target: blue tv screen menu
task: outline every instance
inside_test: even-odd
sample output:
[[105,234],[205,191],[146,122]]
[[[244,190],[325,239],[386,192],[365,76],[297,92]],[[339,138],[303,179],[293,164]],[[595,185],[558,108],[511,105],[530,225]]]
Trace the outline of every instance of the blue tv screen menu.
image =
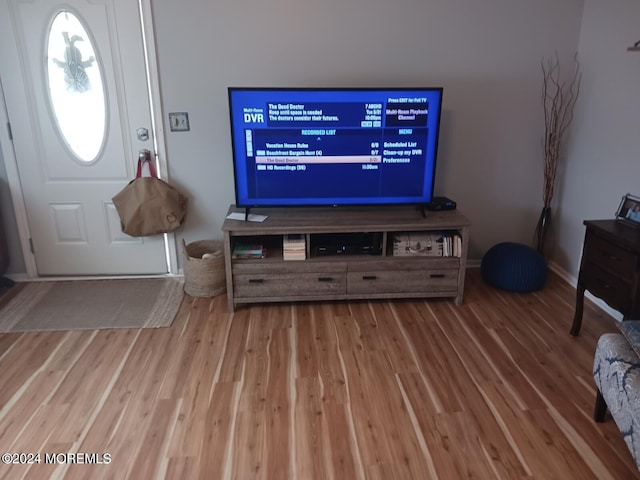
[[319,89],[229,88],[229,99],[237,206],[421,204],[431,201],[435,171],[442,97],[442,88],[404,89]]

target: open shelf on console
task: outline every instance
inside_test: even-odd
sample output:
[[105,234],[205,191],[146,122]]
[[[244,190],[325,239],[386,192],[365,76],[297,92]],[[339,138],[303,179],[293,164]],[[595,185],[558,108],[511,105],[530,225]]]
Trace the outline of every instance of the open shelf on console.
[[310,258],[321,257],[364,256],[365,255],[374,256],[383,254],[383,232],[344,232],[342,233],[335,233],[313,234],[309,235],[310,253]]
[[456,230],[422,230],[418,231],[413,231],[391,232],[386,246],[388,255],[396,257],[410,257],[414,258],[425,257],[435,258],[440,257],[460,257],[462,254],[462,236],[460,231]]
[[[232,260],[271,260],[282,261],[283,255],[282,235],[259,235],[253,236],[249,235],[233,236],[231,247]],[[258,250],[262,250],[262,255],[258,255]]]

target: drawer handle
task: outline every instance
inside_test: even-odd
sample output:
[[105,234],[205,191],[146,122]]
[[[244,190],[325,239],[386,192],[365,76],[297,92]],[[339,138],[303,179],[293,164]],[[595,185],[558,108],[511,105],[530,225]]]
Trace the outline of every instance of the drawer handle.
[[430,274],[430,277],[433,278],[445,278],[445,274]]
[[264,279],[249,279],[249,283],[259,284],[264,283]]
[[333,278],[331,277],[319,277],[318,280],[320,282],[329,282],[333,281]]
[[376,280],[377,278],[377,276],[375,275],[363,275],[362,278],[364,280]]
[[609,260],[614,261],[618,261],[621,259],[615,255],[611,254],[606,250],[604,249],[600,249],[601,254]]

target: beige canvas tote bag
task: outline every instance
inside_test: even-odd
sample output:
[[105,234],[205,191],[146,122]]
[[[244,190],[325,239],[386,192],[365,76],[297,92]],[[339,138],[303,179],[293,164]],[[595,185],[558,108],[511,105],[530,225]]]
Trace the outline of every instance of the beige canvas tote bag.
[[[166,182],[158,178],[150,157],[142,159],[139,157],[136,176],[127,186],[112,198],[121,221],[121,228],[124,233],[135,237],[156,235],[174,231],[182,224],[186,216],[187,206],[187,197]],[[143,164],[148,164],[150,176],[142,176]]]

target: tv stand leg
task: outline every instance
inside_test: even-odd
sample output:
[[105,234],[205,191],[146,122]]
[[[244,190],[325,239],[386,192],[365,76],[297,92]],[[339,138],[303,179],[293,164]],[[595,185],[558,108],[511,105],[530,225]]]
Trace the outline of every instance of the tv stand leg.
[[249,220],[248,219],[250,211],[250,207],[246,207],[245,210],[245,222]]

